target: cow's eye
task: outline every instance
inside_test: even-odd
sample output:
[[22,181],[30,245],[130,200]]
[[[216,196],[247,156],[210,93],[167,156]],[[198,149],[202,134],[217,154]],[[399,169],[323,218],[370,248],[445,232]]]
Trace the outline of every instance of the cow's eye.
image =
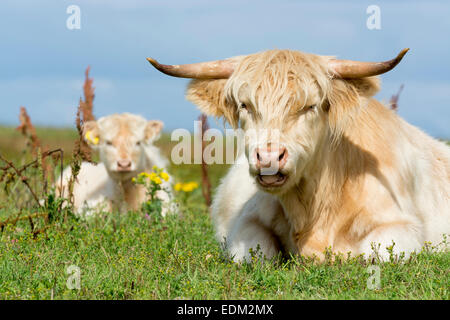
[[108,140],[106,141],[106,145],[111,146],[112,144],[112,142]]
[[315,110],[316,109],[316,105],[312,105],[307,108],[309,110]]
[[142,145],[141,144],[141,141],[137,141],[136,144],[138,146]]
[[240,109],[247,109],[247,105],[244,103],[240,103]]

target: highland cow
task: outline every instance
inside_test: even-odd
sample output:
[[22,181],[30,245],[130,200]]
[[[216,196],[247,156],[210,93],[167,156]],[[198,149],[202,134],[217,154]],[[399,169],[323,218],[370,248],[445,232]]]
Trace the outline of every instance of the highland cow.
[[281,252],[293,253],[324,258],[324,252],[329,248],[336,253],[371,256],[374,247],[381,246],[377,254],[383,259],[390,257],[386,247],[393,246],[394,255],[419,251],[426,241],[436,245],[442,241],[444,234],[450,234],[450,147],[432,138],[403,120],[394,112],[372,97],[381,87],[377,76],[394,68],[407,52],[405,48],[395,59],[383,62],[362,62],[345,60],[288,50],[274,50],[217,61],[185,65],[163,65],[152,59],[148,59],[155,68],[171,76],[193,78],[187,89],[187,98],[207,114],[223,118],[235,128],[240,127],[245,131],[266,132],[255,139],[247,139],[244,153],[239,156],[245,158],[244,164],[234,164],[220,185],[213,202],[212,213],[218,239],[225,242],[227,248],[236,261],[251,260],[251,249],[260,248],[263,255],[269,259]]

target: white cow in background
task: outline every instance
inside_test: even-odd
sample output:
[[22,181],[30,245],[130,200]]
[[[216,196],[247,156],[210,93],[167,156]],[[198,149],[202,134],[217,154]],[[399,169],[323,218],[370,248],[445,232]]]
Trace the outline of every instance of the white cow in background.
[[[87,162],[83,162],[73,189],[74,204],[76,213],[87,216],[99,211],[107,211],[118,210],[122,211],[139,209],[142,203],[147,200],[146,191],[142,185],[135,185],[131,180],[140,173],[152,171],[153,166],[165,169],[168,161],[162,156],[158,148],[152,143],[159,138],[163,125],[162,121],[154,120],[148,121],[141,116],[125,113],[103,117],[96,121],[88,121],[83,126],[83,137],[92,148],[99,151],[100,163],[96,165]],[[174,213],[178,210],[172,200],[171,183],[166,181],[162,181],[162,190],[158,191],[156,196],[163,201],[162,215],[165,216],[169,211]],[[63,181],[64,195],[68,192],[67,188],[72,172],[70,167],[63,171]]]

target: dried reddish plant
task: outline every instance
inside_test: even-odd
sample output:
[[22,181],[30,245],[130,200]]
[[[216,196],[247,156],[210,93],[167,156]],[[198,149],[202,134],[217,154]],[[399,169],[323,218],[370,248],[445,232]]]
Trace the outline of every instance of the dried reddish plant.
[[92,150],[86,142],[82,137],[82,124],[88,121],[96,120],[93,114],[93,101],[95,96],[94,92],[94,88],[92,87],[93,79],[89,77],[90,66],[88,66],[85,72],[85,81],[83,85],[84,100],[80,98],[79,104],[77,112],[76,122],[76,126],[80,137],[75,146],[75,154],[79,154],[82,160],[92,162]]
[[24,135],[27,140],[27,145],[30,149],[33,156],[36,156],[39,148],[41,148],[41,142],[37,136],[36,131],[27,112],[25,107],[21,105],[20,110],[19,118],[20,124],[16,129]]
[[[7,191],[8,185],[9,183],[13,182],[17,179],[21,181],[27,188],[33,197],[39,207],[41,207],[41,204],[37,195],[37,193],[32,187],[30,183],[30,178],[24,174],[28,168],[33,167],[42,168],[42,161],[52,154],[52,156],[57,153],[61,154],[60,155],[61,172],[63,168],[63,150],[58,148],[50,151],[46,151],[42,154],[39,153],[37,159],[24,165],[20,167],[15,166],[13,162],[8,160],[4,156],[0,154],[0,161],[6,164],[6,165],[0,167],[0,182],[5,182],[5,191]],[[62,175],[60,183],[62,186]],[[46,180],[44,175],[42,179]],[[46,191],[44,189],[44,194]]]
[[76,157],[78,156],[84,161],[92,162],[92,150],[90,147],[83,138],[83,133],[82,126],[84,122],[82,119],[82,115],[81,98],[80,100],[80,104],[78,107],[75,123],[79,136],[75,143],[73,152],[73,156]]
[[[81,104],[81,98],[80,100],[80,104],[77,109],[76,119],[75,122],[78,133],[78,138],[74,144],[74,148],[72,154],[72,159],[70,163],[71,169],[71,176],[68,182],[68,193],[67,197],[69,200],[69,202],[73,204],[73,191],[74,185],[77,179],[78,174],[81,168],[82,161],[92,162],[91,154],[91,150],[84,140],[82,135]],[[62,188],[59,192],[63,192]]]
[[208,207],[210,207],[211,203],[211,186],[208,171],[208,167],[204,159],[203,153],[206,146],[206,143],[203,138],[205,133],[209,128],[209,126],[207,120],[207,115],[203,114],[199,116],[199,121],[201,121],[201,125],[200,123],[201,128],[200,133],[201,131],[202,151],[202,162],[201,166],[202,172],[202,191],[205,202]]
[[[36,131],[25,108],[21,107],[19,118],[20,124],[17,128],[27,139],[27,144],[35,160],[21,167],[17,167],[10,161],[0,154],[0,164],[6,164],[0,167],[0,182],[4,183],[5,192],[8,192],[8,186],[18,180],[22,182],[29,191],[37,205],[42,210],[44,205],[39,199],[38,194],[33,188],[31,184],[31,178],[24,174],[27,168],[32,167],[39,169],[39,176],[44,178],[44,197],[46,194],[46,188],[47,184],[45,172],[50,170],[50,165],[45,160],[51,155],[55,163],[56,160],[56,152],[60,154],[59,159],[61,163],[61,173],[63,169],[63,149],[47,150],[42,150],[40,141],[36,133]],[[82,160],[91,161],[91,150],[82,137],[82,126],[84,122],[94,120],[93,111],[94,89],[92,86],[93,81],[89,76],[89,72],[90,68],[88,67],[85,73],[85,81],[83,86],[84,100],[80,98],[80,102],[77,109],[76,126],[79,134],[79,138],[75,143],[71,162],[72,174],[69,183],[69,199],[73,201],[73,186],[79,172]],[[22,209],[16,218],[0,221],[0,231],[8,224],[15,224],[19,221],[28,219],[33,237],[45,232],[49,225],[45,225],[43,228],[37,229],[34,219],[40,217],[44,218],[46,223],[50,221],[51,212],[43,213],[40,212],[22,216]],[[64,198],[62,174],[60,174],[59,189],[59,197]],[[57,211],[61,211],[63,202],[59,202]],[[67,220],[67,210],[63,220]]]
[[43,157],[42,159],[42,154],[44,154],[49,150],[48,146],[42,147],[41,142],[36,133],[36,130],[32,123],[30,116],[29,116],[25,107],[21,106],[20,109],[19,119],[20,125],[16,129],[21,132],[26,139],[27,146],[30,150],[31,154],[34,158],[40,158],[42,162],[40,166],[42,169],[42,173],[44,181],[44,192],[47,188],[47,176],[54,182],[54,177],[53,172],[51,168],[51,164]]
[[94,88],[92,87],[93,79],[89,77],[90,68],[89,65],[86,69],[85,74],[85,81],[83,86],[84,100],[80,100],[80,106],[82,118],[83,122],[94,120],[95,120],[95,118],[93,114],[93,101],[95,96],[94,92]]
[[71,203],[73,203],[73,188],[80,170],[82,161],[92,162],[92,150],[83,138],[83,132],[82,127],[85,122],[95,120],[93,113],[93,101],[95,96],[94,89],[92,85],[93,81],[89,76],[90,67],[88,66],[85,72],[85,80],[83,87],[84,100],[80,98],[75,121],[76,126],[78,133],[78,138],[75,142],[72,154],[71,168],[72,174],[68,183],[68,198]]
[[397,94],[392,95],[392,96],[389,103],[391,109],[395,111],[398,111],[398,101],[401,93],[404,87],[403,83],[400,87],[398,92],[397,93]]

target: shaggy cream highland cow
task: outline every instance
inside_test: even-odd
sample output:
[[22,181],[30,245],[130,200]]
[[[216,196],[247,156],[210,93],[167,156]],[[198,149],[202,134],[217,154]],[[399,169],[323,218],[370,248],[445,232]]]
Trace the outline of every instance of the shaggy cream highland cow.
[[372,245],[380,246],[378,254],[383,259],[389,258],[389,253],[385,248],[395,243],[392,253],[419,251],[426,241],[436,245],[442,241],[444,234],[450,234],[450,148],[407,123],[395,113],[371,97],[379,90],[380,82],[376,76],[392,69],[400,62],[407,50],[403,50],[394,60],[376,63],[351,61],[287,50],[273,50],[224,60],[187,65],[162,65],[152,59],[148,59],[157,69],[172,76],[194,78],[187,88],[187,98],[209,115],[225,118],[235,129],[239,126],[246,132],[256,132],[256,139],[246,139],[245,151],[223,180],[216,193],[212,213],[219,241],[225,241],[227,248],[236,261],[250,260],[249,250],[259,247],[266,258],[270,258],[281,252],[297,253],[322,259],[328,247],[334,252],[373,255]]

